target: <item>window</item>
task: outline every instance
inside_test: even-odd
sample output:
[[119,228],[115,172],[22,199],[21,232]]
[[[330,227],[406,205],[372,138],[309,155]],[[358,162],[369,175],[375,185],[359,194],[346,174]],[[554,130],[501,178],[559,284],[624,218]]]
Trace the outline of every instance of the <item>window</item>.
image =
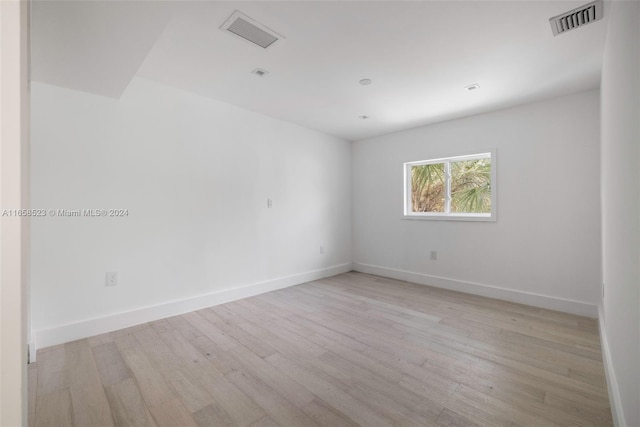
[[404,215],[408,218],[464,220],[495,221],[496,202],[495,167],[495,151],[469,155],[404,163],[404,180],[405,184],[404,205]]

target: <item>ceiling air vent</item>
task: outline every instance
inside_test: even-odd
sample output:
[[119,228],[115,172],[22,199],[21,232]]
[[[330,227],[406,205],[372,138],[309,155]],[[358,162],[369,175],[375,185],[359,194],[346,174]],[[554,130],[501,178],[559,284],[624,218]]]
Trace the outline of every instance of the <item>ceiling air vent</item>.
[[549,19],[552,30],[554,36],[596,21],[601,19],[603,15],[603,5],[602,0],[597,0],[595,1],[570,11]]
[[256,45],[266,49],[284,37],[274,31],[236,10],[225,22],[220,28]]

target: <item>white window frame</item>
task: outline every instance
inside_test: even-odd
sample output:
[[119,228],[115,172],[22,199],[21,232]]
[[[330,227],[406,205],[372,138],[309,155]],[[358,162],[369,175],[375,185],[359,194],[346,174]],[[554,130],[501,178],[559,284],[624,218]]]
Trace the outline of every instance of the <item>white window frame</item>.
[[[403,164],[404,204],[404,219],[433,220],[474,221],[488,221],[495,222],[497,218],[497,181],[496,177],[497,165],[496,149],[491,149],[464,155],[444,157],[426,160],[407,162]],[[451,173],[450,168],[451,162],[479,159],[482,158],[491,158],[491,213],[449,213],[451,200],[450,187]],[[411,184],[411,167],[438,163],[444,163],[445,173],[445,212],[412,212]]]

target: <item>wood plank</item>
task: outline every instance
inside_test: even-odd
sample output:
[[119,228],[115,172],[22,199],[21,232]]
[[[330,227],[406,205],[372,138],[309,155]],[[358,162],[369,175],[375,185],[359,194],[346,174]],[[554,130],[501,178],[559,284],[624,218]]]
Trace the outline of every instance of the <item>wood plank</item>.
[[103,386],[107,387],[131,377],[131,373],[124,362],[115,344],[112,341],[107,343],[92,347],[93,355]]
[[68,388],[69,382],[66,361],[66,351],[64,345],[60,345],[43,350],[39,350],[37,356],[38,363],[36,363],[38,380],[37,385],[37,394],[48,394]]
[[225,351],[218,346],[193,325],[181,316],[177,316],[166,319],[173,329],[178,332],[194,347],[202,354],[206,356],[221,372],[226,373],[241,367],[239,363]]
[[203,419],[210,416],[214,416],[223,419],[231,419],[236,426],[247,426],[264,416],[265,412],[252,400],[227,379],[208,358],[201,353],[187,341],[185,337],[175,331],[164,333],[160,336],[182,360],[185,365],[204,387],[212,398],[211,407],[200,414]]
[[88,340],[81,340],[65,344],[66,358],[66,367],[69,377],[69,386],[75,423],[80,426],[115,426],[111,412],[93,356],[92,350]]
[[356,351],[363,351],[368,347],[364,344],[354,339],[348,335],[326,327],[322,324],[318,323],[306,318],[295,315],[291,315],[288,320],[313,330],[316,334],[324,337],[335,343],[354,349]]
[[399,382],[403,376],[402,372],[388,367],[371,358],[355,349],[350,348],[321,335],[317,334],[309,337],[309,340],[321,346],[334,354],[338,354],[342,357],[368,370],[378,376],[390,382],[395,383]]
[[253,302],[253,298],[247,298],[245,299],[235,301],[229,304],[229,308],[241,316],[250,319],[258,324],[262,324],[281,319],[283,317],[269,310],[262,310]]
[[149,325],[156,333],[160,334],[166,332],[168,332],[174,330],[174,326],[166,319],[160,319],[149,323]]
[[195,347],[215,365],[217,369],[226,374],[226,373],[241,369],[242,367],[239,361],[232,357],[230,353],[221,349],[212,341],[208,337],[201,336],[189,342]]
[[50,393],[40,394],[37,396],[35,425],[38,427],[72,427],[77,424],[74,424],[69,389],[64,389],[55,391]]
[[313,400],[315,396],[306,389],[288,377],[283,375],[275,368],[260,357],[252,352],[249,348],[244,348],[237,347],[230,352],[246,367],[242,372],[249,372],[274,388],[279,394],[300,409]]
[[480,425],[476,423],[471,419],[445,408],[440,415],[437,420],[437,424],[442,427],[476,427]]
[[282,427],[270,417],[268,416],[263,417],[263,418],[251,425],[251,427]]
[[310,288],[322,293],[330,295],[333,294],[333,296],[347,301],[350,299],[360,301],[366,303],[369,307],[368,311],[376,310],[380,312],[384,312],[397,315],[404,315],[411,319],[418,319],[428,324],[439,322],[441,317],[426,313],[427,312],[407,308],[402,305],[394,304],[377,299],[361,295],[353,294],[335,289],[326,287],[315,286]]
[[160,368],[160,372],[166,374],[183,369],[179,359],[160,337],[156,331],[152,327],[147,325],[143,328],[140,328],[133,333],[143,352],[156,366]]
[[234,372],[226,375],[232,382],[261,406],[266,413],[278,423],[285,426],[316,426],[315,422],[303,412],[278,394],[269,386],[261,380],[253,375],[246,372]]
[[193,418],[199,427],[209,427],[213,426],[220,427],[234,427],[236,425],[228,414],[219,405],[211,404],[194,413]]
[[[511,357],[507,354],[487,348],[483,348],[483,344],[475,340],[468,340],[462,343],[460,337],[444,334],[436,340],[446,348],[454,349],[491,362],[495,364],[494,369],[500,368],[501,369],[507,368],[508,371],[512,370],[530,375],[534,377],[546,380],[552,383],[561,384],[565,388],[584,391],[599,396],[606,397],[606,389],[600,386],[596,386],[571,378],[567,375],[552,372],[557,369],[539,368]],[[434,365],[433,369],[437,369]]]
[[591,406],[577,403],[558,395],[552,391],[550,391],[545,394],[544,403],[549,406],[561,411],[570,413],[578,417],[593,420],[594,425],[606,427],[607,426],[613,426],[613,422],[610,409],[607,404],[605,408],[598,405]]
[[278,353],[277,353],[265,359],[270,363],[277,368],[283,373],[299,383],[333,407],[351,419],[355,422],[365,426],[388,426],[393,425],[393,421],[377,414],[376,409],[354,398],[334,385],[330,379],[324,378],[304,367],[284,358]]
[[203,334],[183,317],[181,316],[169,317],[171,318],[166,319],[169,325],[172,329],[177,331],[181,333],[189,342],[191,342],[203,336]]
[[143,323],[143,324],[136,325],[131,327],[125,328],[111,332],[109,334],[112,340],[114,340],[114,341],[118,338],[126,337],[126,336],[135,334],[135,332],[141,329],[147,328],[148,324],[147,323]]
[[303,411],[319,425],[321,426],[344,427],[357,427],[359,425],[349,418],[343,413],[339,411],[321,399],[316,397],[316,398],[303,407]]
[[151,326],[139,329],[134,334],[144,352],[171,387],[171,391],[180,398],[182,404],[186,407],[189,412],[196,412],[212,403],[212,399],[208,392],[202,387],[196,377],[189,372],[189,365],[185,365],[181,359],[172,349],[158,334]]
[[127,426],[136,427],[147,427],[156,426],[135,382],[132,378],[127,378],[119,382],[106,387],[105,390],[116,426],[121,427]]
[[274,292],[270,292],[253,297],[257,302],[268,305],[266,306],[263,305],[262,309],[268,309],[275,312],[284,317],[288,317],[292,315],[297,315],[304,316],[310,311],[299,308],[293,305],[289,304],[279,296],[277,296]]
[[216,344],[221,349],[225,351],[235,347],[237,343],[234,339],[228,336],[214,324],[208,321],[198,312],[191,313],[188,313],[182,316],[186,320],[190,323],[204,335]]
[[200,384],[196,379],[189,374],[187,370],[179,369],[165,374],[165,376],[171,385],[183,404],[191,413],[196,412],[212,404],[213,400],[210,395]]
[[310,342],[303,337],[289,331],[269,329],[255,323],[245,317],[246,322],[239,323],[238,326],[255,337],[265,340],[277,351],[283,354],[292,355],[295,357],[317,357],[326,351],[320,347]]
[[[487,395],[471,389],[463,384],[456,392],[456,401],[462,401],[469,404],[476,409],[481,409],[499,419],[506,419],[509,423],[513,421],[520,425],[553,426],[553,427],[570,425],[577,426],[594,426],[592,421],[575,417],[570,414],[564,414],[560,417],[556,416],[560,413],[551,414],[548,407],[545,411],[531,411],[526,408],[507,403]],[[463,415],[468,416],[472,414],[468,413]],[[454,402],[453,408],[456,407]]]
[[27,383],[28,391],[28,398],[27,402],[28,406],[27,418],[29,427],[35,426],[36,405],[37,389],[37,367],[36,363],[30,363],[28,366],[28,385]]
[[113,339],[126,364],[132,373],[134,377],[141,394],[148,405],[159,405],[168,400],[172,397],[170,389],[161,374],[156,370],[142,350],[141,346],[131,334]]
[[178,398],[173,398],[161,405],[150,406],[149,409],[158,427],[174,427],[178,426],[183,427],[198,427],[195,421]]
[[[249,348],[258,355],[263,358],[272,354],[276,351],[268,342],[249,333],[244,329],[237,326],[237,324],[232,324],[225,322],[219,322],[215,324],[220,330],[237,341],[241,345]],[[208,316],[203,314],[206,318]]]
[[[409,390],[401,388],[379,376],[374,372],[359,366],[333,353],[329,352],[323,355],[319,360],[314,362],[314,366],[328,373],[337,379],[345,382],[344,390],[356,396],[361,396],[369,402],[377,402],[376,406],[385,410],[385,415],[393,419],[396,424],[405,425],[434,425],[436,419],[444,407],[435,402],[418,395]],[[350,376],[345,378],[344,372],[349,372]]]
[[105,344],[112,343],[113,341],[113,337],[108,333],[107,333],[99,335],[88,338],[89,343],[91,347],[93,347]]

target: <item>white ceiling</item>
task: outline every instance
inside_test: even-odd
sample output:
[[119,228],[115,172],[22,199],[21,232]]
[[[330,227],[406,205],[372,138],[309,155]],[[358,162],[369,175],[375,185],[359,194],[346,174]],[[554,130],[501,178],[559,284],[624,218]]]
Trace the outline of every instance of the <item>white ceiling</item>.
[[[135,75],[348,139],[355,140],[435,122],[598,87],[606,28],[606,8],[605,19],[553,38],[548,19],[583,4],[587,1],[428,1],[208,2],[35,1],[32,12],[32,79],[118,99]],[[218,29],[236,9],[287,37],[266,50]],[[264,78],[250,73],[257,66],[271,72]],[[463,86],[478,83],[481,89],[467,93]],[[363,77],[374,80],[368,87],[357,84]]]

